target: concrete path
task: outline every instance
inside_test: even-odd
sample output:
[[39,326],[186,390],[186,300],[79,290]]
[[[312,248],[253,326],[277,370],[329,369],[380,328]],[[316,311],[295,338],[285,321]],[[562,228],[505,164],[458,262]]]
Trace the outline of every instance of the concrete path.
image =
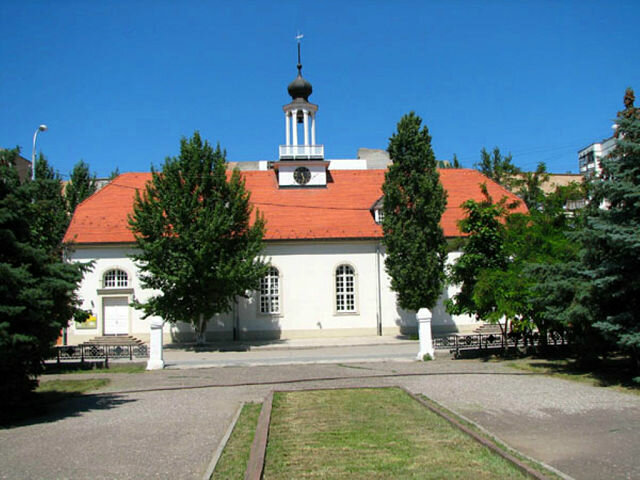
[[[59,404],[53,414],[24,425],[0,431],[0,478],[200,478],[241,401],[260,401],[272,388],[294,389],[329,386],[380,386],[401,385],[416,393],[422,393],[480,425],[509,445],[577,479],[640,478],[640,396],[585,385],[516,371],[498,364],[472,360],[452,360],[442,357],[433,362],[387,361],[341,364],[300,364],[170,370],[131,375],[105,374],[113,380],[103,394],[86,396]],[[329,357],[328,351],[322,350],[314,354]]]

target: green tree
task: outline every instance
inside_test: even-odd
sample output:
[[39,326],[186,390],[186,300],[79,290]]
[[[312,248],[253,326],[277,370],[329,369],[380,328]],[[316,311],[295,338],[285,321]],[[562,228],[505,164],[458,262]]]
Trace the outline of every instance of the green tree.
[[144,311],[145,317],[156,315],[170,322],[186,322],[194,325],[197,343],[204,342],[207,322],[215,314],[230,311],[236,298],[258,288],[260,280],[266,273],[268,266],[260,257],[265,226],[263,218],[257,213],[251,225],[252,208],[249,201],[250,196],[237,169],[227,179],[225,154],[218,146],[215,150],[195,132],[191,139],[181,139],[180,156],[166,159],[161,172],[152,169],[152,179],[147,185],[143,195],[137,194],[129,224],[135,236],[138,253],[133,256],[141,271],[141,282],[144,287],[161,291],[144,303],[137,303],[136,307]]
[[67,186],[65,194],[67,201],[69,214],[72,215],[78,204],[91,195],[96,192],[97,188],[96,176],[90,173],[89,165],[82,160],[80,160],[74,167],[71,174],[69,183]]
[[432,309],[442,292],[444,280],[444,265],[446,257],[446,243],[440,223],[446,204],[446,195],[439,179],[435,157],[431,147],[431,139],[426,126],[421,128],[421,119],[412,112],[402,117],[389,143],[388,152],[393,162],[386,173],[382,190],[384,195],[383,210],[383,242],[386,247],[385,267],[391,278],[391,288],[397,293],[398,303],[404,309],[416,311],[422,308]]
[[31,182],[20,184],[13,160],[19,151],[0,151],[0,275],[3,280],[0,284],[0,401],[3,405],[0,411],[4,414],[12,414],[15,407],[22,404],[37,384],[37,377],[42,371],[43,360],[50,355],[51,347],[61,330],[71,318],[84,319],[84,314],[76,307],[77,301],[74,292],[88,265],[64,263],[59,255],[53,255],[40,238],[34,238],[32,224],[41,222],[40,215],[48,215],[45,209],[34,208],[33,186]]
[[564,200],[567,196],[566,187],[560,187],[554,193],[543,197],[540,209],[533,209],[527,214],[511,214],[506,219],[504,235],[504,254],[507,260],[505,264],[485,269],[479,274],[473,295],[474,302],[483,308],[490,307],[489,316],[494,323],[503,317],[511,323],[513,331],[524,331],[536,328],[540,334],[543,345],[548,331],[565,331],[566,327],[557,316],[557,311],[552,315],[548,315],[549,300],[560,291],[556,282],[556,292],[548,292],[551,281],[549,273],[557,270],[559,265],[564,265],[577,259],[578,246],[567,234],[579,227],[579,220],[564,211]]
[[534,172],[522,172],[520,181],[513,184],[519,186],[516,193],[525,203],[530,210],[543,208],[542,207],[545,195],[542,189],[542,185],[549,180],[549,175],[546,169],[546,164],[543,162],[539,162]]
[[520,174],[522,173],[520,169],[512,163],[512,155],[510,154],[503,156],[500,151],[497,145],[490,154],[484,147],[481,151],[481,158],[480,162],[474,165],[481,173],[510,190],[513,190],[518,184]]
[[501,318],[497,313],[497,303],[489,297],[476,292],[476,286],[481,275],[488,270],[504,271],[508,264],[508,256],[505,246],[505,229],[504,222],[510,210],[516,207],[517,203],[509,203],[506,196],[495,204],[488,191],[485,183],[480,186],[485,197],[483,201],[468,200],[461,205],[467,214],[460,224],[461,231],[469,235],[463,249],[463,253],[450,268],[448,281],[459,286],[460,290],[447,303],[447,309],[450,313],[475,315],[479,320],[497,322]]
[[459,161],[456,154],[454,152],[453,157],[452,164],[452,168],[462,168],[462,166]]
[[636,372],[640,371],[640,280],[640,110],[633,105],[633,91],[629,88],[625,95],[625,110],[618,113],[616,134],[618,138],[616,147],[609,158],[602,160],[602,176],[593,180],[591,201],[588,208],[585,227],[577,237],[582,244],[581,266],[584,273],[584,288],[582,296],[578,299],[583,310],[594,328],[600,331],[611,344],[632,358]]
[[116,167],[110,174],[108,178],[109,182],[113,180],[120,175],[119,167],[116,166]]
[[54,254],[61,255],[62,241],[70,220],[63,192],[63,188],[60,175],[50,166],[45,156],[41,153],[36,161],[34,186],[32,184],[34,202],[32,204],[34,211],[33,221],[31,223],[32,237],[35,244]]

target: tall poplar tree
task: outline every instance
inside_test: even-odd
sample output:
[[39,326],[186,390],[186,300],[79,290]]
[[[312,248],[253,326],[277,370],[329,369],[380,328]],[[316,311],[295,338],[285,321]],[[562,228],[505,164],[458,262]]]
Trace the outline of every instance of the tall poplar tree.
[[62,250],[62,240],[69,223],[70,219],[67,209],[60,176],[49,163],[41,152],[35,166],[35,182],[32,186],[34,199],[32,206],[35,214],[31,226],[34,242],[55,254],[60,255]]
[[441,218],[446,206],[446,194],[440,182],[436,159],[431,146],[431,139],[426,125],[421,128],[422,120],[412,112],[402,117],[397,126],[397,131],[390,139],[388,151],[393,163],[389,166],[382,189],[384,194],[383,209],[383,242],[386,247],[385,267],[391,278],[391,287],[397,294],[398,303],[403,309],[416,311],[422,308],[432,309],[442,292],[444,281],[444,266],[446,258],[446,241],[440,223]]
[[215,150],[195,132],[191,139],[181,139],[180,156],[166,159],[161,171],[152,170],[152,178],[142,195],[137,192],[129,224],[135,236],[138,253],[132,256],[140,268],[142,286],[161,292],[143,303],[137,303],[136,307],[144,311],[145,317],[156,315],[170,322],[187,322],[194,326],[197,343],[204,343],[207,322],[213,315],[230,311],[237,296],[246,298],[247,292],[258,288],[260,280],[266,273],[268,266],[260,257],[265,226],[263,219],[258,212],[252,220],[252,207],[249,202],[250,196],[237,168],[227,177],[225,153],[218,146]]

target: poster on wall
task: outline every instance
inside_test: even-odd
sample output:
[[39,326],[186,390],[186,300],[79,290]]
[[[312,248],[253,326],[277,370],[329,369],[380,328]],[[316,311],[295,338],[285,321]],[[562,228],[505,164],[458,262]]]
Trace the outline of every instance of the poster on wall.
[[97,328],[97,319],[95,315],[90,315],[85,322],[75,322],[76,328],[77,329],[93,329]]

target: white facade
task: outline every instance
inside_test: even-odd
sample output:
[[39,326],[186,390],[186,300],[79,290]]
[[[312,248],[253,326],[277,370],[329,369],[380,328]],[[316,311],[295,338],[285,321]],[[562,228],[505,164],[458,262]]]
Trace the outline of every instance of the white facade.
[[600,142],[594,143],[583,149],[578,152],[579,164],[579,171],[583,176],[592,175],[598,175],[602,172],[601,159],[606,157],[614,150],[616,143],[616,137],[611,137]]
[[[397,306],[395,293],[391,291],[389,278],[384,270],[384,256],[378,241],[307,241],[271,242],[266,245],[265,256],[277,271],[277,313],[263,312],[266,302],[261,302],[261,291],[251,292],[248,299],[241,298],[233,311],[209,320],[207,341],[235,338],[240,339],[267,339],[329,336],[414,334],[417,330],[415,312],[405,312]],[[94,261],[94,267],[85,276],[78,293],[84,309],[90,310],[96,317],[95,326],[91,329],[72,324],[68,330],[68,343],[78,343],[109,332],[113,327],[112,304],[120,308],[115,311],[120,319],[124,302],[145,301],[154,293],[142,288],[138,278],[138,270],[128,255],[133,251],[130,246],[106,246],[102,247],[78,247],[71,257],[72,261]],[[478,324],[468,316],[451,316],[446,313],[441,300],[433,310],[433,330],[435,334],[460,331],[468,332]],[[125,306],[125,319],[126,333],[148,342],[151,319],[142,319],[142,312]],[[164,324],[164,342],[193,341],[193,327],[185,324],[172,325]],[[125,271],[128,276],[127,287],[105,286],[104,278],[106,273],[115,270]],[[353,291],[337,292],[345,272],[352,272]],[[451,296],[456,289],[447,287],[443,299]],[[450,260],[460,254],[450,254]]]

